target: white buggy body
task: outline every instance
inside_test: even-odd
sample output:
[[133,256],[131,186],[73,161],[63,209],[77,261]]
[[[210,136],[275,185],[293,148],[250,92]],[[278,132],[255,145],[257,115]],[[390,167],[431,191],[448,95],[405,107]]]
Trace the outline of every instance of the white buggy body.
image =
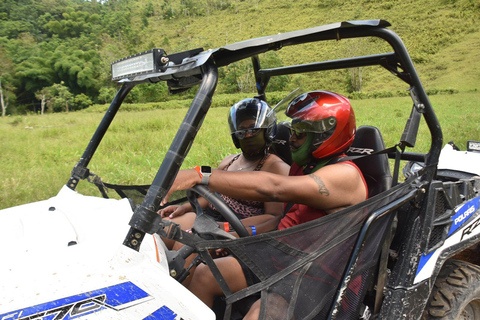
[[452,145],[446,144],[442,150],[439,160],[438,166],[438,170],[449,170],[469,173],[477,175],[480,175],[480,166],[478,165],[480,162],[480,152],[463,151],[455,150]]
[[[0,264],[0,320],[15,319],[68,319],[81,317],[95,319],[215,319],[213,312],[185,288],[170,276],[163,243],[158,235],[147,235],[139,252],[128,248],[122,244],[132,213],[130,202],[126,199],[118,200],[84,196],[64,186],[57,196],[47,200],[6,209],[0,211],[0,253],[2,257]],[[454,150],[448,143],[442,150],[438,169],[451,169],[480,175],[477,164],[480,160],[480,153]],[[429,277],[434,269],[434,258],[417,277]]]
[[0,211],[0,253],[2,258],[0,264],[0,319],[68,319],[80,317],[87,319],[202,319],[214,319],[213,312],[185,288],[169,275],[163,244],[158,235],[147,235],[139,252],[128,248],[122,244],[132,213],[131,205],[127,199],[117,200],[84,196],[64,186],[56,197],[47,200]]

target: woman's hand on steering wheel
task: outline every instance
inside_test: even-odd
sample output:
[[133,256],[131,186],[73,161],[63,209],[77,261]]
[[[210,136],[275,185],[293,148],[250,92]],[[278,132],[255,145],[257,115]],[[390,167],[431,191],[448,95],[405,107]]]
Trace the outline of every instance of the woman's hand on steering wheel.
[[197,200],[193,193],[196,193],[201,196],[215,206],[218,212],[222,215],[224,219],[232,225],[236,232],[239,237],[246,237],[250,235],[240,220],[232,210],[225,203],[218,195],[209,190],[206,186],[202,185],[197,185],[187,191],[187,197],[189,200],[192,207],[196,210],[198,209],[197,216],[198,220],[198,215],[204,213],[200,208]]

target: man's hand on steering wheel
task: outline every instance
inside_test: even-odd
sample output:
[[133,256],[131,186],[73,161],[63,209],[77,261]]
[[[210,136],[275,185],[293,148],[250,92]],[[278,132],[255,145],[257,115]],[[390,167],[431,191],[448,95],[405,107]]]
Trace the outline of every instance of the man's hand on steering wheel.
[[180,205],[171,205],[158,211],[158,214],[160,214],[162,218],[173,218],[184,215],[186,212],[186,210],[184,206]]
[[195,169],[187,169],[183,170],[180,170],[177,175],[174,182],[161,202],[161,206],[165,205],[173,192],[180,190],[186,190],[191,188],[196,185],[201,183],[201,179],[198,173]]

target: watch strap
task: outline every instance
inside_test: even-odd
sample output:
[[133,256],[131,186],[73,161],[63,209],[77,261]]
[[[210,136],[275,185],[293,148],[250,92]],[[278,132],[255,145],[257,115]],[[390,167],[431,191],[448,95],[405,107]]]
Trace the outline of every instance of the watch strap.
[[210,176],[211,174],[211,167],[205,166],[196,166],[194,169],[199,173],[201,180],[200,184],[204,185],[208,185]]

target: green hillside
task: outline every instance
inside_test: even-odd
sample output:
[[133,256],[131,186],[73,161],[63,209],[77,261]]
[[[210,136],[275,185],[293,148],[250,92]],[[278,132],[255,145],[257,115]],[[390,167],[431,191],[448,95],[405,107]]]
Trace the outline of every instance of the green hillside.
[[[331,1],[301,0],[289,3],[273,0],[116,0],[94,1],[72,0],[11,0],[0,3],[0,78],[5,100],[8,104],[7,113],[38,112],[42,93],[49,111],[81,110],[94,103],[104,103],[110,100],[115,91],[110,78],[110,62],[128,55],[153,48],[163,48],[169,53],[200,47],[207,49],[252,38],[301,29],[347,20],[384,19],[392,24],[391,28],[403,39],[429,92],[461,92],[478,90],[480,79],[480,63],[478,57],[480,42],[480,2],[476,0],[385,0]],[[272,84],[275,90],[286,91],[300,85],[305,88],[328,88],[348,95],[357,94],[374,96],[397,95],[392,87],[385,86],[386,72],[369,69],[363,71],[361,88],[352,86],[348,70],[327,73],[285,77]],[[357,42],[354,46],[344,41],[322,46],[311,44],[294,51],[289,48],[267,54],[266,66],[271,67],[285,63],[304,63],[316,59],[334,59],[353,54],[376,53],[380,44],[374,39]],[[254,84],[251,76],[244,76],[250,67],[240,63],[221,71],[218,89],[221,93],[253,92]],[[142,103],[172,99],[164,86],[134,88],[129,103]]]
[[[165,48],[169,52],[184,50],[195,47],[214,48],[230,43],[258,37],[312,27],[347,20],[384,19],[392,24],[391,29],[398,33],[405,43],[418,69],[424,74],[422,78],[427,88],[435,89],[467,91],[477,89],[480,82],[479,63],[477,57],[480,35],[479,27],[480,18],[480,3],[476,1],[450,1],[446,0],[406,1],[391,0],[387,1],[366,0],[354,1],[323,1],[301,0],[286,4],[275,0],[247,1],[221,1],[226,9],[212,11],[202,16],[183,17],[166,22],[157,16],[150,18],[153,22],[142,32],[142,49],[147,49],[153,46]],[[312,45],[305,46],[305,50],[293,52],[282,50],[278,53],[280,60],[296,63],[308,62],[313,55],[326,59],[335,59],[356,52],[363,54],[369,52],[369,47],[377,47],[373,42],[353,48],[347,47],[341,43],[334,46],[319,49]],[[389,90],[375,72],[365,75],[364,91],[376,91]],[[332,79],[316,79],[315,85],[330,84]],[[338,90],[344,91],[344,83],[340,83]],[[343,80],[344,76],[331,76]],[[379,74],[386,74],[383,70]]]

